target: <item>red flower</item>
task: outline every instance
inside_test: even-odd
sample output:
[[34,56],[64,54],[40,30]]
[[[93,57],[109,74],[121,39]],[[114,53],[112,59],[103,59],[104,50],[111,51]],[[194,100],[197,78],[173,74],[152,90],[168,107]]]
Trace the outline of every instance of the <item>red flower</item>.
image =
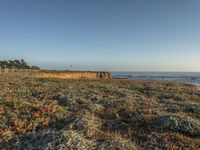
[[44,126],[48,126],[49,125],[49,121],[46,117],[42,123]]
[[0,108],[0,115],[3,114],[1,115],[5,114],[5,109],[1,107]]
[[42,112],[38,111],[34,113],[33,116],[35,118],[39,118],[41,114],[41,113]]

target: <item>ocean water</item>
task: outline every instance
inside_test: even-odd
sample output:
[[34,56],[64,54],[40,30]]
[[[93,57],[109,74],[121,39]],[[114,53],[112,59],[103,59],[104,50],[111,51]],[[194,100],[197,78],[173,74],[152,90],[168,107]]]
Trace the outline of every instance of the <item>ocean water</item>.
[[113,77],[124,78],[135,80],[157,80],[174,81],[184,83],[190,84],[194,84],[195,85],[200,89],[200,72],[112,72]]

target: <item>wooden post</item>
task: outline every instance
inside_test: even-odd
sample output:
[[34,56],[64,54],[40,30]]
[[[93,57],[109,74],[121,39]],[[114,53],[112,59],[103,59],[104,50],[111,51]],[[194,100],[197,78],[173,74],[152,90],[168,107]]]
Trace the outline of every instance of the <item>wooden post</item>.
[[0,75],[1,73],[1,66],[0,68]]
[[8,72],[8,68],[5,68],[5,74],[9,73]]

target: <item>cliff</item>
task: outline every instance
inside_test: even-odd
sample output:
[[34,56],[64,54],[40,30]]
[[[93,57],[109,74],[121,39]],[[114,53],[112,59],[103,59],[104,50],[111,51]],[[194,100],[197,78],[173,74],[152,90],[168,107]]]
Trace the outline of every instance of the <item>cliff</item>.
[[37,77],[44,78],[51,78],[68,79],[111,79],[112,77],[111,73],[107,72],[100,72],[84,71],[42,71],[37,74]]

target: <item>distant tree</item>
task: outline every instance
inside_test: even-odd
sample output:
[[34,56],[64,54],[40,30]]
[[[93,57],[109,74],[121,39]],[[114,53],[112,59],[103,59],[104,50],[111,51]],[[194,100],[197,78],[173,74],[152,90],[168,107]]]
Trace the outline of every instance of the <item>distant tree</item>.
[[13,63],[13,67],[18,68],[19,68],[20,61],[18,60],[14,60]]
[[28,66],[26,62],[22,59],[20,61],[21,67],[25,69],[29,69],[31,67],[29,66]]
[[36,66],[32,66],[32,67],[27,64],[23,59],[19,60],[6,60],[0,61],[0,67],[3,68],[9,68],[24,69],[40,69],[40,68]]

